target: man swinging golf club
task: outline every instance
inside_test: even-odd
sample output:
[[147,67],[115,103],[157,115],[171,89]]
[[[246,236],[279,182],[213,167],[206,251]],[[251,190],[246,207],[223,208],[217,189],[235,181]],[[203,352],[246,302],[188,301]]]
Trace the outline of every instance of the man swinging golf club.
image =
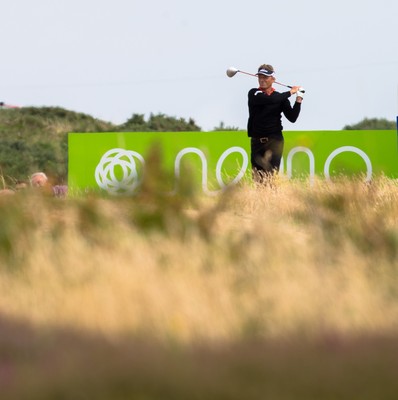
[[[251,138],[251,160],[254,181],[261,183],[267,183],[274,173],[278,172],[283,150],[284,144],[282,120],[282,113],[292,124],[296,121],[300,113],[302,100],[304,96],[304,89],[299,86],[294,86],[288,91],[280,93],[275,90],[272,85],[276,81],[274,69],[270,64],[264,64],[259,67],[256,75],[258,78],[259,87],[251,89],[248,93],[248,101],[249,115],[247,128],[249,137]],[[289,98],[292,94],[296,94],[296,100],[292,107]]]

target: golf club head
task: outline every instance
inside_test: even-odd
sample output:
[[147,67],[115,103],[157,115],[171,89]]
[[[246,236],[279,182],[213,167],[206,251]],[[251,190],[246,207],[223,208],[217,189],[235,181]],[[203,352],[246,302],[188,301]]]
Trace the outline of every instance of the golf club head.
[[239,73],[239,70],[238,69],[234,67],[229,67],[231,68],[228,68],[226,72],[227,76],[231,78],[231,77],[235,76],[238,71]]

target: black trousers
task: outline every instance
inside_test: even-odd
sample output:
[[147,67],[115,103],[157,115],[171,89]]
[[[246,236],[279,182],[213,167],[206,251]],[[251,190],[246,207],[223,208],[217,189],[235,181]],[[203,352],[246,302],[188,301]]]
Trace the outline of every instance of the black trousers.
[[261,181],[279,171],[280,164],[284,146],[284,140],[282,135],[280,138],[271,137],[255,138],[251,138],[251,161],[254,179],[257,181]]

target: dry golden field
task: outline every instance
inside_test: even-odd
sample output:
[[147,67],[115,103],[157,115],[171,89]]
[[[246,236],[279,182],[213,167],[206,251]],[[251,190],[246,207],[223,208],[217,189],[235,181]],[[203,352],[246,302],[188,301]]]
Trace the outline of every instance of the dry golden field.
[[157,191],[155,184],[148,184],[136,197],[118,198],[89,195],[59,199],[29,190],[0,198],[0,388],[4,399],[351,399],[392,399],[398,392],[396,377],[398,356],[398,182],[380,176],[370,183],[342,178],[330,183],[318,179],[312,187],[305,181],[288,181],[278,177],[271,187],[255,187],[248,182],[215,198],[204,198],[186,191],[180,196],[169,196]]

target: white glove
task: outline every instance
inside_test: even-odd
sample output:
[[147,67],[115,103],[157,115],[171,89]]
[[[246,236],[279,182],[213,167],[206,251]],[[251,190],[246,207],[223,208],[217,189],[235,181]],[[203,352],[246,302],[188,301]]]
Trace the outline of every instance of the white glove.
[[304,96],[305,91],[303,87],[299,87],[301,88],[298,90],[296,95],[298,96],[296,97],[300,97],[303,98]]

